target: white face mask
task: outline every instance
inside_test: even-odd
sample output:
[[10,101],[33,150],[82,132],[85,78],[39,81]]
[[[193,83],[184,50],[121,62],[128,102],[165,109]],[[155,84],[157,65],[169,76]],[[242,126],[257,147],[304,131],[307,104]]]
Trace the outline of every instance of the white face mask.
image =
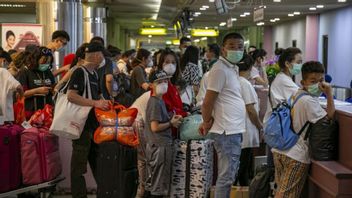
[[147,67],[153,67],[154,65],[152,60],[148,63]]
[[174,64],[169,63],[171,64],[167,64],[163,66],[163,70],[169,75],[171,76],[172,74],[173,76],[176,70],[176,65]]
[[168,88],[168,83],[164,83],[166,82],[162,83],[161,83],[156,86],[156,95],[162,96],[163,95],[167,92]]
[[99,68],[103,67],[106,63],[105,58],[104,58],[102,62],[99,64]]

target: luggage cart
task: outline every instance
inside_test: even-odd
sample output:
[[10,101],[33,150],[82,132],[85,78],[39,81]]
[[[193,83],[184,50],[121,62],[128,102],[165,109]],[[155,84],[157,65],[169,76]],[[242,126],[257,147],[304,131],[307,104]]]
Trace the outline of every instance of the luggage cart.
[[38,191],[40,195],[40,198],[50,198],[52,197],[52,193],[55,191],[56,185],[57,184],[65,179],[65,177],[60,176],[55,179],[47,182],[35,185],[33,185],[21,188],[3,193],[0,193],[0,198],[5,198],[11,196],[15,196],[19,194],[35,190],[39,190]]

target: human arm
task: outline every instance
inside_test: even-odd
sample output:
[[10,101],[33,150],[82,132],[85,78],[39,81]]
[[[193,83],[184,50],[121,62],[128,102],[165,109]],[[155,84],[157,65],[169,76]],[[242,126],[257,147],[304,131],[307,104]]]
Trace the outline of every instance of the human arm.
[[256,104],[247,104],[246,106],[246,110],[249,118],[250,120],[256,127],[259,131],[263,129],[263,125],[261,121],[260,120],[259,116],[254,106]]
[[164,123],[160,123],[160,122],[155,120],[151,122],[151,128],[152,132],[157,133],[157,132],[161,132],[171,127],[175,127],[176,128],[181,124],[182,120],[182,116],[178,115],[174,115],[169,122]]
[[89,106],[97,108],[104,110],[108,110],[109,108],[109,101],[107,100],[93,100],[85,98],[79,95],[77,90],[68,90],[67,93],[67,98],[69,102],[82,106]]
[[326,107],[327,114],[329,119],[333,119],[335,114],[335,108],[333,96],[332,91],[331,85],[325,82],[323,82],[319,84],[319,87],[327,97],[327,109]]
[[67,65],[60,67],[60,68],[53,71],[52,72],[53,75],[56,76],[64,72],[65,72],[69,71],[70,67],[70,64],[67,64]]

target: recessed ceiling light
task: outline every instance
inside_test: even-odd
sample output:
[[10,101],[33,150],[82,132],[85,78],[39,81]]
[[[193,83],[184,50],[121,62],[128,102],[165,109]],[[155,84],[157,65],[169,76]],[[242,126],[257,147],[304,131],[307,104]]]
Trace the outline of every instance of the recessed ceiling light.
[[346,2],[346,0],[338,0],[338,2]]
[[309,10],[313,11],[318,9],[315,7],[311,7],[310,6]]
[[226,24],[226,22],[222,22],[218,25],[221,26],[225,26]]
[[189,35],[186,36],[187,38],[191,38],[191,36]]
[[256,26],[262,26],[266,23],[262,22],[260,22],[256,24],[258,25]]
[[272,19],[270,19],[270,22],[276,22],[276,20]]
[[202,37],[201,39],[202,41],[207,40],[207,37]]
[[280,19],[281,18],[276,18],[273,20],[279,21]]
[[295,15],[293,14],[288,14],[289,17],[293,17]]
[[216,1],[214,0],[209,0],[210,3],[211,1],[211,3]]
[[273,2],[281,2],[281,0],[273,0]]
[[201,41],[199,39],[195,39],[194,42],[197,43]]
[[296,15],[300,15],[302,13],[298,12],[294,12],[293,14]]
[[231,21],[237,21],[237,18],[231,18]]
[[191,21],[195,19],[193,18],[189,18],[190,21],[191,19]]
[[152,25],[150,26],[153,28],[156,26]]
[[210,7],[208,5],[204,5],[201,7],[208,9]]
[[317,5],[316,8],[324,8],[324,5]]
[[152,38],[152,35],[147,36],[150,38]]
[[245,14],[241,14],[240,17],[246,17],[246,15]]
[[250,15],[250,12],[244,12],[244,16],[245,14],[246,16]]
[[193,14],[197,15],[201,15],[201,12],[196,12]]
[[208,27],[205,27],[205,29],[208,29]]
[[207,9],[202,7],[201,6],[200,10],[205,11]]

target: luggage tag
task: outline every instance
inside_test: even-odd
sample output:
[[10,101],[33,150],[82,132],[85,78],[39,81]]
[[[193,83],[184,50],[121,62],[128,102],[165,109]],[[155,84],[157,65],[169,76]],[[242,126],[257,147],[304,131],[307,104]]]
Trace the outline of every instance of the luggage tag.
[[28,121],[25,121],[21,124],[24,129],[27,129],[32,128],[32,127]]

